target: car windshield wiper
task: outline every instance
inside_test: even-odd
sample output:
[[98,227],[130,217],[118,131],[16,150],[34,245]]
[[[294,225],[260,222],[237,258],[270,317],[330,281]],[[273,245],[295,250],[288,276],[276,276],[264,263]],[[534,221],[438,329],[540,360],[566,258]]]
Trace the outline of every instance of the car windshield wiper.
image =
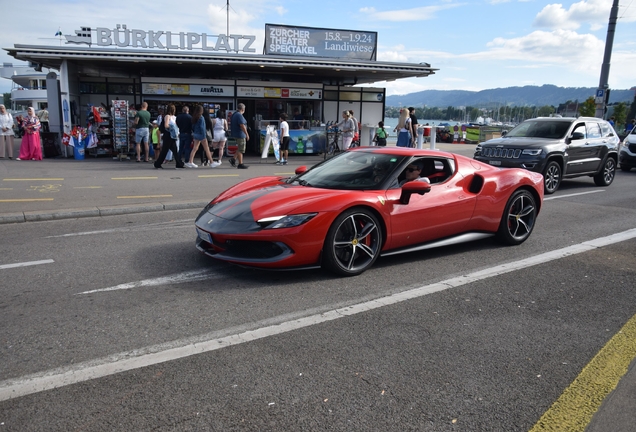
[[310,184],[305,180],[298,180],[299,185],[303,186],[314,187]]

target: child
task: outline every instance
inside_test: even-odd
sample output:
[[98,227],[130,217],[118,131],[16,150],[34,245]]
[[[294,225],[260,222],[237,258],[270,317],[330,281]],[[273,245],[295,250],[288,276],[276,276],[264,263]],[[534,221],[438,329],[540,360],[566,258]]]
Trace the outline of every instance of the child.
[[376,132],[373,141],[377,143],[377,146],[386,146],[387,140],[387,133],[385,129],[384,128],[384,124],[381,120],[378,124],[378,129],[377,127]]
[[151,137],[151,143],[155,154],[159,153],[161,149],[161,134],[156,120],[151,123],[150,135]]

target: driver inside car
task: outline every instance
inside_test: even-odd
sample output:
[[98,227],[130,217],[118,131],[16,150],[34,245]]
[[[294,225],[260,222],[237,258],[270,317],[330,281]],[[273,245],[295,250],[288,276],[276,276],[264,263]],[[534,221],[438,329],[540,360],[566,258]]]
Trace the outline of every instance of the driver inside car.
[[404,174],[404,179],[399,184],[400,187],[406,183],[410,181],[422,181],[426,182],[430,184],[430,180],[426,177],[420,177],[423,167],[423,161],[416,161],[409,164],[405,170],[403,174]]

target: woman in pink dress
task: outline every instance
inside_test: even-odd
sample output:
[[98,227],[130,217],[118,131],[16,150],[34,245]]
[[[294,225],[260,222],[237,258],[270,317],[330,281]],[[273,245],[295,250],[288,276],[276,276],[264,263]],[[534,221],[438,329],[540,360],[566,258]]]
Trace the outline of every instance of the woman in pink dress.
[[29,107],[27,110],[27,116],[23,118],[21,124],[24,131],[20,148],[20,154],[18,160],[42,160],[42,151],[41,149],[39,132],[41,125],[39,120],[33,108]]

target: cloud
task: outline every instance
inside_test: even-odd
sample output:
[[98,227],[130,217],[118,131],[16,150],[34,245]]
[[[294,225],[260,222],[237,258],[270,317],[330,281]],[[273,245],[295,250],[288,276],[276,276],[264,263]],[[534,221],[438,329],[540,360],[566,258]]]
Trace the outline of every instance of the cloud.
[[546,6],[538,13],[533,22],[533,26],[542,28],[574,30],[579,28],[583,24],[590,24],[599,29],[603,27],[603,23],[607,23],[612,5],[612,0],[589,0],[572,4],[569,9],[564,9],[562,4],[550,4]]
[[535,62],[567,62],[574,66],[587,64],[598,61],[602,56],[604,49],[604,42],[590,34],[581,34],[568,30],[555,30],[551,32],[537,31],[521,37],[508,39],[502,38],[496,38],[487,44],[489,51],[476,54],[476,56],[490,56],[495,55],[502,58]]
[[375,21],[403,22],[408,21],[422,21],[436,18],[436,13],[440,11],[456,8],[463,5],[459,3],[431,6],[427,6],[408,9],[381,11],[376,10],[374,7],[365,7],[360,9],[360,12],[366,15],[363,21],[367,19]]

